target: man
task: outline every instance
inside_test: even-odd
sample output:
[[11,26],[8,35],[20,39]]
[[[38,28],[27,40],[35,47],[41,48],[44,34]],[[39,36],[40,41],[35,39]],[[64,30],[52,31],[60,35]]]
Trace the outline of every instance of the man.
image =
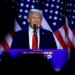
[[[51,32],[42,28],[41,27],[41,23],[43,15],[43,12],[41,10],[35,9],[31,9],[29,12],[28,16],[27,20],[28,18],[28,23],[29,23],[28,27],[25,28],[27,29],[19,31],[15,33],[14,40],[13,40],[11,48],[18,48],[33,49],[54,49],[52,48],[56,49],[57,48],[56,45],[53,35]],[[34,46],[33,44],[34,41]],[[33,36],[34,34],[34,38]],[[36,36],[36,40],[35,38]],[[36,44],[37,42],[37,46]]]

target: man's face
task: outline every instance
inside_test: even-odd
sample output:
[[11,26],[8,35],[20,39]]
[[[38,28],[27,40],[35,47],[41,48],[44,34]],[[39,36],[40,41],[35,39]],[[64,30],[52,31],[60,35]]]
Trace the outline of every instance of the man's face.
[[33,27],[35,23],[36,24],[38,25],[38,27],[39,29],[41,25],[42,15],[41,17],[40,13],[31,13],[30,15],[29,13],[28,22],[30,23],[30,27],[33,29],[35,28]]

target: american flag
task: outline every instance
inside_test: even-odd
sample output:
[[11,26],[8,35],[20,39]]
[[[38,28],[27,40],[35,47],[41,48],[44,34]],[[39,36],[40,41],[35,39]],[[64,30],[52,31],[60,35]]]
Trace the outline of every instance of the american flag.
[[[23,28],[27,26],[25,25],[28,25],[27,21],[27,17],[29,10],[33,8],[37,8],[43,11],[44,12],[43,19],[41,24],[43,28],[48,30],[52,32],[54,36],[57,46],[58,49],[70,48],[74,48],[73,47],[75,48],[75,38],[74,38],[72,42],[72,38],[75,37],[75,31],[74,20],[75,16],[74,14],[68,13],[70,14],[66,14],[71,11],[67,11],[69,10],[74,11],[74,9],[68,8],[68,7],[72,6],[71,7],[73,6],[75,8],[74,5],[75,7],[74,3],[70,4],[70,2],[65,2],[65,0],[20,0],[18,3],[18,0],[13,0],[15,6],[11,6],[14,8],[16,5],[16,17],[14,25],[14,29],[12,30],[12,34],[11,32],[6,36],[4,41],[0,46],[0,50],[6,50],[10,48],[13,40],[13,36],[12,35],[13,33],[18,31],[22,29],[25,29]],[[69,16],[72,15],[74,16]],[[67,21],[66,19],[67,16]],[[71,35],[70,33],[71,31]],[[66,7],[67,5],[67,8]],[[73,13],[75,12],[72,12]]]
[[68,47],[72,49],[73,48],[75,48],[75,0],[67,0],[66,3],[66,7],[67,9],[66,10],[67,14],[66,14],[68,22],[66,23],[68,26]]
[[[67,34],[66,29],[67,31],[65,20],[65,13],[64,8],[65,10],[64,1],[62,0],[46,0],[44,10],[43,9],[44,13],[44,20],[48,23],[45,25],[49,24],[48,25],[52,31],[56,41],[57,47],[59,49],[67,48]],[[43,26],[43,23],[42,24]]]

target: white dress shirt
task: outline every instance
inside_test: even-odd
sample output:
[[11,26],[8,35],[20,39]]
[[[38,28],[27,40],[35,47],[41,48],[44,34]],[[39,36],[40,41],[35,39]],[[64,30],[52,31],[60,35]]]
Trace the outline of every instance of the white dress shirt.
[[[33,30],[29,25],[29,32],[28,30],[29,34],[29,48],[32,49],[32,40],[33,34]],[[38,44],[38,50],[39,48],[40,39],[39,36],[40,38],[39,31],[41,30],[37,29],[37,31],[35,32],[37,32]]]

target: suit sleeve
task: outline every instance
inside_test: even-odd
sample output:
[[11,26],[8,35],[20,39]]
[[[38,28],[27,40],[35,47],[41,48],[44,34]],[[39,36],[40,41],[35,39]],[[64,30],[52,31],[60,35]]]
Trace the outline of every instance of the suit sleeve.
[[15,48],[16,42],[16,35],[15,33],[11,46],[11,48]]
[[52,33],[49,34],[50,38],[49,47],[53,49],[57,49],[57,47],[56,42]]
[[18,48],[19,41],[20,39],[19,40],[19,36],[16,32],[15,34],[12,42],[11,48]]

